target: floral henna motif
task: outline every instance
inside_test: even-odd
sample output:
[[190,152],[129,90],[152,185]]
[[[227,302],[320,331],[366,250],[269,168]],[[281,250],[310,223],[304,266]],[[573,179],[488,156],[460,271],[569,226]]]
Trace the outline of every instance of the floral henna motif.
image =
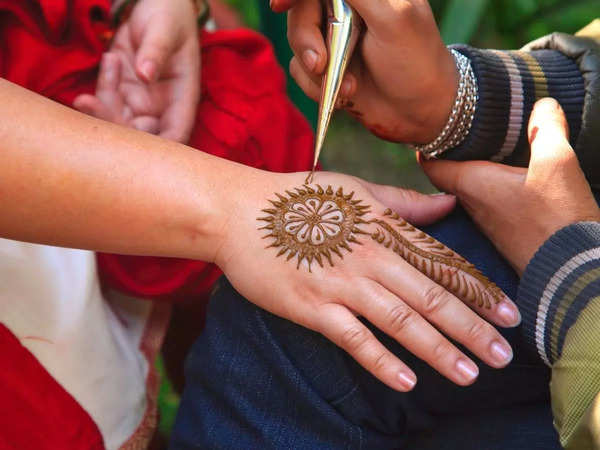
[[414,267],[458,297],[475,304],[479,307],[491,308],[492,303],[499,303],[504,297],[502,291],[471,264],[455,252],[411,225],[389,209],[384,212],[385,220],[377,218],[366,220],[362,217],[370,211],[370,207],[362,204],[361,200],[354,199],[354,192],[345,195],[341,187],[335,193],[331,186],[326,189],[305,185],[294,192],[286,191],[286,195],[276,194],[279,200],[271,200],[273,207],[262,211],[267,214],[257,220],[268,223],[259,229],[269,231],[263,239],[275,239],[267,248],[278,248],[277,258],[287,254],[287,261],[297,257],[297,268],[306,259],[310,272],[313,261],[324,267],[324,259],[333,267],[333,254],[343,259],[342,250],[352,252],[350,244],[362,245],[356,235],[368,235],[374,241],[393,251]]
[[287,196],[276,194],[279,200],[271,200],[274,209],[264,209],[265,217],[261,217],[257,220],[268,223],[259,229],[270,231],[264,238],[272,238],[276,240],[266,248],[279,248],[278,257],[287,254],[288,261],[296,257],[298,268],[303,260],[307,261],[310,268],[314,260],[322,267],[324,258],[333,267],[332,253],[343,259],[342,250],[353,252],[349,244],[361,244],[356,237],[357,234],[368,234],[357,226],[368,223],[361,219],[369,210],[369,206],[361,205],[362,201],[353,199],[354,192],[346,195],[340,187],[335,193],[330,185],[327,190],[317,185],[316,190],[306,184],[301,188],[295,188],[296,192],[286,191]]

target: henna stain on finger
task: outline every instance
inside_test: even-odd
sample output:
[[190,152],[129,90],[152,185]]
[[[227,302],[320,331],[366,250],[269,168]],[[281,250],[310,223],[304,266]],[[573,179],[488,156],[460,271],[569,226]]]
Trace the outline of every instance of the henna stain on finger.
[[392,251],[418,270],[456,296],[481,308],[491,309],[492,303],[499,303],[505,298],[501,290],[470,263],[443,244],[409,224],[396,213],[389,209],[384,212],[383,217],[365,220],[364,216],[370,212],[370,207],[354,197],[354,191],[346,195],[341,187],[335,191],[330,185],[325,189],[317,184],[315,189],[307,184],[292,191],[286,191],[285,195],[275,194],[278,200],[270,200],[272,207],[261,211],[267,215],[257,218],[265,224],[258,229],[269,232],[262,238],[275,240],[266,248],[278,249],[277,257],[286,256],[287,261],[296,258],[298,270],[303,261],[307,262],[310,273],[314,260],[323,268],[325,262],[334,267],[334,255],[343,260],[345,253],[352,253],[351,245],[363,245],[358,236],[370,236],[373,241]]
[[373,219],[369,223],[375,224],[377,228],[371,235],[373,240],[389,248],[429,278],[439,284],[458,297],[475,304],[479,307],[491,308],[492,303],[500,303],[504,297],[503,292],[473,265],[458,254],[430,236],[414,227],[389,208],[383,214],[392,224],[380,219]]

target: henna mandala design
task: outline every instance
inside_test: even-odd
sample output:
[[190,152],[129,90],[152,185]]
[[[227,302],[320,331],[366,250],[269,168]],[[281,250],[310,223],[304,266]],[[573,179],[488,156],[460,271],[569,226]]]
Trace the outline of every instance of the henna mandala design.
[[356,238],[356,234],[367,234],[359,228],[359,225],[368,223],[360,218],[369,211],[369,206],[361,205],[361,200],[353,200],[354,192],[346,195],[340,187],[335,193],[330,185],[326,190],[317,185],[316,189],[306,185],[301,188],[295,188],[296,192],[286,191],[287,196],[276,194],[279,200],[270,200],[275,209],[263,209],[268,215],[257,220],[269,223],[259,229],[270,231],[264,238],[274,238],[275,240],[269,247],[280,248],[278,257],[287,253],[287,261],[297,257],[297,268],[305,258],[310,268],[314,260],[323,268],[323,258],[333,267],[332,253],[343,259],[342,249],[353,252],[349,244],[361,244]]
[[315,188],[305,185],[294,192],[286,191],[286,196],[277,193],[278,200],[270,200],[274,208],[261,210],[268,215],[257,219],[267,223],[259,229],[269,231],[263,239],[275,239],[267,248],[278,248],[277,258],[287,254],[287,261],[297,257],[297,269],[305,259],[311,272],[311,265],[315,260],[322,268],[324,259],[333,267],[333,254],[343,259],[342,250],[352,252],[351,244],[362,245],[356,235],[368,235],[374,241],[391,250],[425,275],[461,299],[472,302],[479,307],[491,308],[492,303],[500,303],[504,298],[502,291],[470,263],[447,247],[411,225],[389,209],[384,212],[385,220],[378,218],[366,221],[362,217],[370,211],[370,206],[363,205],[361,200],[354,199],[354,192],[345,195],[341,187],[335,193],[330,185],[326,190],[319,185]]

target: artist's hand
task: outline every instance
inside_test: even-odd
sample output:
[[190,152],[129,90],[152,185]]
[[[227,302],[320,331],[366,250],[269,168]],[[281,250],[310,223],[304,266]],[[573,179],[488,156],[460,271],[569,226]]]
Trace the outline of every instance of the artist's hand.
[[[341,94],[342,104],[376,135],[388,140],[417,143],[429,143],[440,133],[448,118],[456,93],[458,76],[453,57],[443,44],[428,2],[424,0],[385,0],[374,2],[370,0],[347,0],[364,20],[365,31],[350,67]],[[327,51],[322,32],[322,2],[318,0],[272,0],[271,5],[275,11],[289,10],[288,19],[288,38],[295,55],[290,66],[292,76],[309,97],[317,100],[320,95],[321,79],[327,63]]]
[[560,106],[554,99],[543,99],[536,104],[529,125],[529,137],[531,144],[531,160],[529,169],[518,168],[487,162],[422,161],[422,165],[434,184],[442,190],[456,194],[465,208],[484,232],[518,272],[522,274],[537,249],[554,233],[565,226],[582,221],[600,221],[600,212],[573,150],[568,141],[568,125]]
[[74,100],[74,108],[101,119],[128,126],[173,140],[185,143],[189,138],[192,129],[200,91],[200,52],[196,20],[197,14],[190,0],[140,0],[134,8],[130,17],[118,30],[109,52],[103,57],[95,96],[83,94]]
[[516,307],[498,288],[488,282],[460,257],[403,221],[401,217],[415,224],[428,224],[444,216],[453,209],[456,200],[451,196],[427,196],[396,188],[373,185],[349,176],[319,172],[315,184],[308,188],[302,186],[303,174],[277,175],[265,186],[263,173],[258,180],[248,177],[233,183],[245,194],[237,197],[225,209],[231,213],[227,224],[223,228],[226,237],[215,260],[239,292],[260,307],[323,334],[345,350],[370,372],[392,388],[402,391],[410,390],[416,380],[414,373],[382,345],[356,316],[364,317],[455,383],[465,385],[472,383],[478,375],[477,365],[451,343],[449,337],[463,344],[486,363],[497,368],[505,367],[513,356],[510,346],[488,321],[504,326],[515,326],[521,321]]

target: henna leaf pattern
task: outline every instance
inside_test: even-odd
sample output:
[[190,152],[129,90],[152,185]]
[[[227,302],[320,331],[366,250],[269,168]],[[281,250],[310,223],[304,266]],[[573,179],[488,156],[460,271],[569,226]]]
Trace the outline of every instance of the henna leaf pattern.
[[305,185],[292,191],[286,191],[286,195],[276,194],[278,200],[270,200],[273,207],[261,211],[267,215],[257,219],[267,224],[258,229],[269,232],[262,239],[274,239],[267,248],[278,248],[277,258],[286,255],[287,261],[296,258],[298,268],[305,259],[311,272],[311,263],[315,261],[324,268],[324,260],[334,266],[333,254],[344,259],[343,251],[352,253],[351,244],[362,245],[356,236],[361,235],[370,236],[372,240],[392,251],[425,275],[458,297],[479,307],[490,309],[493,303],[499,303],[504,297],[502,291],[471,264],[452,250],[411,225],[388,208],[382,216],[367,220],[362,217],[370,211],[370,206],[363,205],[361,200],[354,199],[354,192],[346,195],[341,187],[335,193],[330,185],[325,189],[317,184],[315,188]]

